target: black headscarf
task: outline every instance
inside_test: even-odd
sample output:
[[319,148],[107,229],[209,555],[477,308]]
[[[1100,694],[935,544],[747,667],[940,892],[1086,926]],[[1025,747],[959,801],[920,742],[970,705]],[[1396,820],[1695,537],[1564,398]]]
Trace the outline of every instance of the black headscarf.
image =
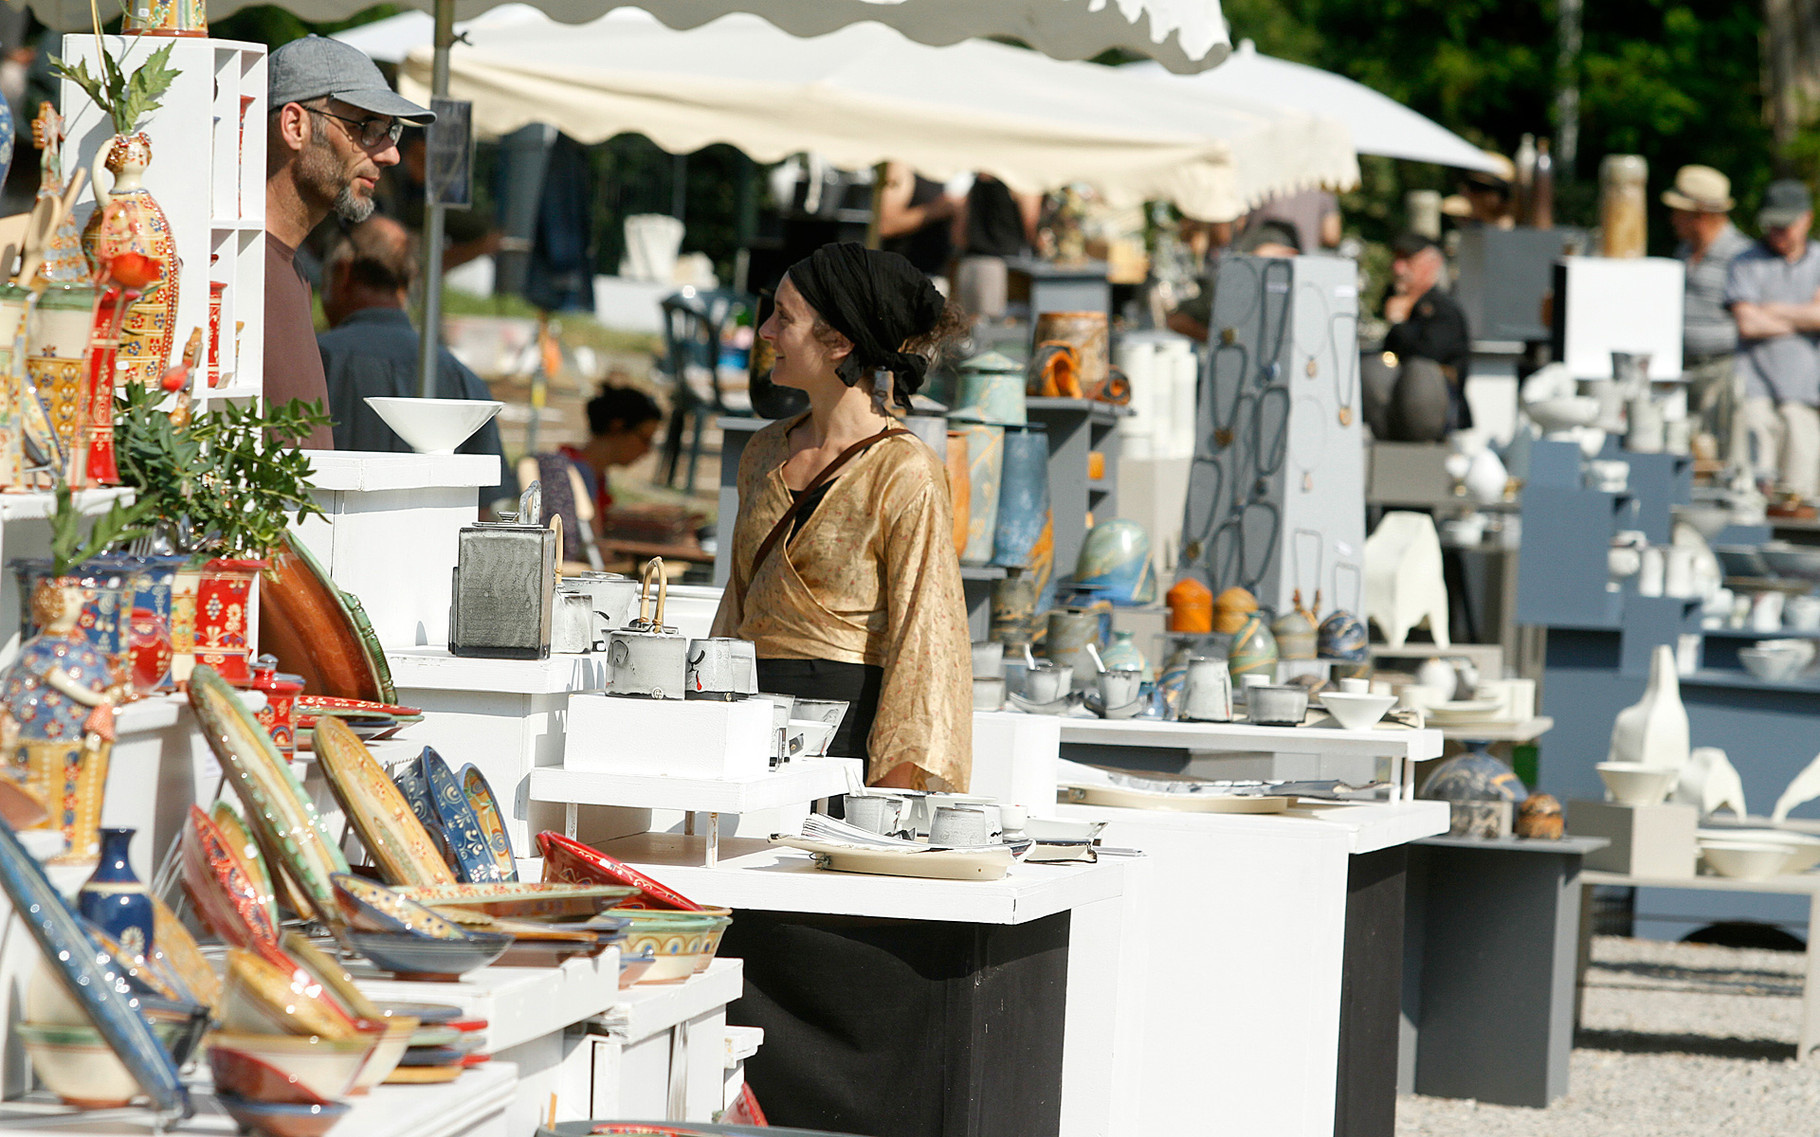
[[929,362],[922,355],[901,350],[905,342],[934,329],[947,303],[925,275],[900,254],[870,249],[853,242],[827,244],[789,268],[787,276],[800,294],[828,325],[852,342],[853,350],[837,371],[850,387],[881,368],[893,374],[896,401],[907,407],[912,394],[921,386]]

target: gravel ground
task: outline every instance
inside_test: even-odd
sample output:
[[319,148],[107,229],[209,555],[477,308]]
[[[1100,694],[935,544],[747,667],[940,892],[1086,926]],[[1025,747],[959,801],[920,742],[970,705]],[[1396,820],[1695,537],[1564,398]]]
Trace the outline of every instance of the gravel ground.
[[1721,1133],[1761,1137],[1813,1137],[1820,1132],[1820,1059],[1802,1066],[1793,1060],[1801,1012],[1801,954],[1599,937],[1594,942],[1581,1026],[1571,1058],[1570,1092],[1545,1111],[1409,1095],[1398,1098],[1398,1137],[1712,1137]]

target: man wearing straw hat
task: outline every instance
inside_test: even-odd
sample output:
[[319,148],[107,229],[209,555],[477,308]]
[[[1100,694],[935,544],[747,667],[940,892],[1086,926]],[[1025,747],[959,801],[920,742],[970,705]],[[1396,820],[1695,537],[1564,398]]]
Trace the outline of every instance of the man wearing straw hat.
[[1726,278],[1733,259],[1752,244],[1730,221],[1729,212],[1734,205],[1727,176],[1706,165],[1686,165],[1677,172],[1673,186],[1660,196],[1670,209],[1673,228],[1680,241],[1674,256],[1685,265],[1683,356],[1690,414],[1696,415],[1699,428],[1713,439],[1722,459],[1744,454],[1743,444],[1732,432],[1743,429],[1736,417],[1743,395],[1732,359],[1738,343],[1737,325],[1725,305]]

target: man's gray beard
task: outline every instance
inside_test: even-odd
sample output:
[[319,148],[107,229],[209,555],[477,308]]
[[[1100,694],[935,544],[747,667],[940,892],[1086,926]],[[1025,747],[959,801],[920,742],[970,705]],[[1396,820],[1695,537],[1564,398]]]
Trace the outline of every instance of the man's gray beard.
[[340,219],[351,224],[358,224],[369,218],[375,210],[375,201],[371,198],[362,198],[356,195],[352,184],[342,186],[333,204],[333,210]]

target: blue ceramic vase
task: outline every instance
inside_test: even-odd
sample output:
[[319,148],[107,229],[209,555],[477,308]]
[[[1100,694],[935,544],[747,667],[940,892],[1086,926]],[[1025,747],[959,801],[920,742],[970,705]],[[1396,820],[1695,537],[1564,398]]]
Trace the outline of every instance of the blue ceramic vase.
[[1005,568],[1017,567],[1029,570],[1038,580],[1039,596],[1053,567],[1053,553],[1048,470],[1048,440],[1045,428],[1039,424],[1005,427],[1001,486],[992,563]]
[[153,946],[154,909],[146,888],[133,871],[129,860],[130,842],[136,831],[131,828],[105,828],[100,829],[101,853],[96,870],[78,892],[77,905],[80,914],[102,929],[133,956],[148,956]]
[[1144,528],[1135,521],[1120,518],[1100,522],[1088,531],[1077,559],[1075,578],[1077,586],[1093,589],[1116,606],[1149,605],[1156,601],[1156,581],[1150,558],[1150,541]]

